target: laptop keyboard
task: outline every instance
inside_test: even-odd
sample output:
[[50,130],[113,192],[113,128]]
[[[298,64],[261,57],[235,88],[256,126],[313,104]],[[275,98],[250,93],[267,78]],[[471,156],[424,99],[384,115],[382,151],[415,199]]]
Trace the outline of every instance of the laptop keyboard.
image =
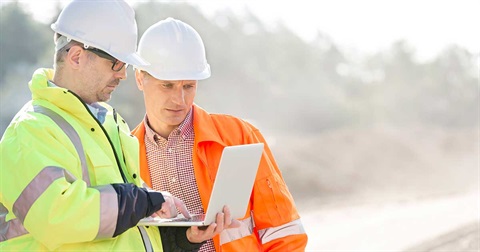
[[190,222],[194,222],[203,221],[205,217],[205,214],[198,214],[196,215],[192,215],[191,218],[182,218],[172,219],[171,222],[183,222],[187,221]]

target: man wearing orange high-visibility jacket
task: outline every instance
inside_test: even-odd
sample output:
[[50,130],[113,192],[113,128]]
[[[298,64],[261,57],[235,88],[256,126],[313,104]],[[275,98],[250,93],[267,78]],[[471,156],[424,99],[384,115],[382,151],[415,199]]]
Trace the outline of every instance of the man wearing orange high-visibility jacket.
[[[146,116],[132,133],[137,136],[140,142],[141,175],[144,181],[155,190],[165,190],[182,199],[192,213],[204,213],[207,207],[223,148],[227,146],[263,142],[265,146],[250,201],[246,218],[240,220],[240,228],[227,228],[201,246],[200,251],[304,251],[307,243],[307,237],[292,197],[284,181],[273,156],[264,138],[258,129],[244,120],[228,115],[210,114],[194,103],[198,81],[210,77],[210,67],[206,60],[204,44],[198,33],[189,25],[179,20],[168,18],[151,26],[140,39],[138,53],[152,64],[148,66],[138,66],[135,73],[137,85],[144,95],[146,110]],[[191,227],[189,236],[200,236],[200,240],[209,235],[195,227]]]

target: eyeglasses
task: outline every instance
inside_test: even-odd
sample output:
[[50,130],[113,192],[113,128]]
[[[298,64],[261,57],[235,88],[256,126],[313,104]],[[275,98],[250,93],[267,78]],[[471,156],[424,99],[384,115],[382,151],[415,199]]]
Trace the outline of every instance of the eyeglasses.
[[[106,52],[96,48],[89,47],[89,48],[83,49],[93,53],[100,57],[111,61],[113,64],[111,69],[116,72],[119,72],[125,65],[126,69],[128,66],[129,65],[125,63],[121,61],[120,61]],[[67,52],[71,49],[70,48],[66,50]]]
[[120,61],[114,57],[104,51],[100,50],[101,49],[94,48],[88,47],[90,48],[84,49],[91,52],[102,58],[112,61],[113,64],[111,69],[116,72],[119,72],[124,66],[128,68],[128,64],[124,63],[125,62]]

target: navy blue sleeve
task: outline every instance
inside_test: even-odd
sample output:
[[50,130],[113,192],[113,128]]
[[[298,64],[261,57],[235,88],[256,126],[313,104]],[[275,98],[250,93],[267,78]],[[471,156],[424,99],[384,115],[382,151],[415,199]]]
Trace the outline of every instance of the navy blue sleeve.
[[147,191],[147,189],[138,187],[133,184],[111,184],[117,193],[118,199],[118,215],[116,228],[114,233],[114,237],[124,232],[130,228],[136,226],[140,219],[151,215],[155,212],[161,209],[161,204],[166,201],[160,192],[152,191]]

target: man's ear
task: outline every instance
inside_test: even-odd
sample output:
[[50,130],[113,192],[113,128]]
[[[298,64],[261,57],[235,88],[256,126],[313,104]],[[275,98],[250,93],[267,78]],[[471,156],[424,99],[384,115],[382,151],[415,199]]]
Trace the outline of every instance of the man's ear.
[[145,75],[141,70],[137,69],[135,69],[135,77],[137,86],[139,90],[143,91],[143,83]]
[[81,56],[84,54],[84,50],[79,46],[77,45],[75,45],[71,47],[68,52],[65,61],[74,69],[79,69],[80,67]]

